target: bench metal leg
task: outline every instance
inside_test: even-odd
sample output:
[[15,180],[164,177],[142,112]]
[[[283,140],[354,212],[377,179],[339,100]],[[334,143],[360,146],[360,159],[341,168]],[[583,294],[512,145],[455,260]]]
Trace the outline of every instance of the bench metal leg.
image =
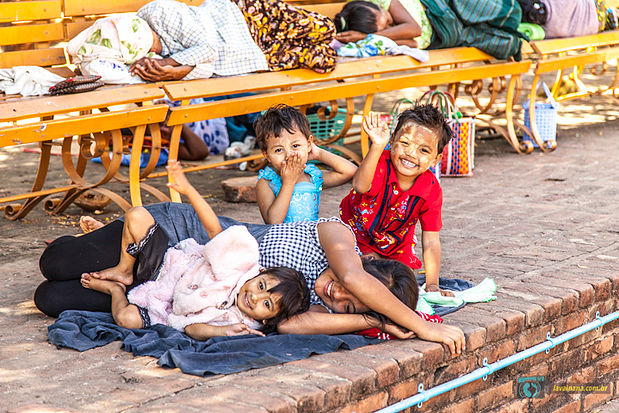
[[[44,184],[49,168],[49,164],[51,153],[52,142],[40,142],[39,146],[41,150],[38,167],[34,182],[32,187],[31,192],[36,192],[41,190]],[[10,204],[5,207],[5,217],[11,221],[23,218],[42,200],[48,195],[39,195],[28,198],[23,204]],[[10,198],[5,201],[10,203]]]
[[[180,138],[182,130],[183,125],[177,125],[173,128],[170,140],[169,160],[178,160],[178,153],[180,142]],[[181,202],[181,198],[179,193],[171,188],[170,189],[170,198],[172,202]],[[188,100],[187,102],[182,102],[183,105],[189,104]],[[168,178],[171,182],[169,175],[168,174]]]
[[[361,131],[360,139],[361,146],[362,158],[366,158],[365,157],[369,151],[369,140],[368,136],[365,132],[362,126]],[[364,117],[368,115],[372,109],[372,105],[374,97],[374,94],[367,94],[364,105],[363,114]]]
[[[112,140],[112,158],[110,159],[107,148],[100,154],[102,162],[106,170],[105,175],[97,182],[93,184],[86,181],[84,177],[85,168],[91,156],[85,153],[84,146],[80,145],[81,149],[75,166],[70,151],[73,137],[65,138],[63,144],[62,155],[65,171],[72,181],[75,187],[67,192],[62,200],[51,200],[45,204],[46,211],[51,214],[57,214],[61,213],[82,194],[88,190],[92,190],[107,196],[114,202],[125,210],[131,205],[119,195],[109,190],[98,187],[108,182],[117,175],[122,159],[122,136],[119,129],[110,132]],[[109,134],[103,134],[96,137],[97,140],[103,140],[107,143]],[[103,147],[99,142],[97,147]]]

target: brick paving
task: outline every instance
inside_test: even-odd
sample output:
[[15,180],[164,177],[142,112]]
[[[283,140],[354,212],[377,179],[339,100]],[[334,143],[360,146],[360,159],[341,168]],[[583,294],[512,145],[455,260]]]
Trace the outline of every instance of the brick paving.
[[[554,336],[592,320],[597,310],[604,314],[616,311],[619,286],[619,167],[619,108],[616,100],[601,97],[568,103],[562,113],[563,126],[560,131],[557,152],[519,156],[501,139],[478,141],[475,174],[473,178],[444,178],[444,228],[442,232],[442,275],[479,282],[487,276],[494,278],[499,288],[497,302],[469,305],[445,319],[463,328],[467,337],[467,353],[451,361],[441,345],[415,340],[391,342],[347,352],[328,354],[282,365],[230,375],[202,378],[160,368],[152,357],[134,357],[120,349],[119,342],[83,353],[57,348],[46,342],[46,328],[54,321],[37,312],[31,296],[41,279],[36,263],[47,239],[78,232],[77,220],[82,211],[72,205],[62,217],[47,217],[39,206],[21,223],[0,219],[0,286],[4,291],[0,299],[0,411],[22,412],[59,411],[117,411],[136,412],[169,411],[283,412],[292,411],[371,411],[416,393],[418,383],[444,382],[479,367],[484,356],[491,362],[544,341],[549,329]],[[617,401],[595,407],[612,396],[591,394],[581,399],[555,397],[547,403],[515,398],[513,381],[527,369],[517,364],[494,375],[487,382],[477,381],[423,404],[429,411],[553,411],[579,411],[584,408],[607,413],[618,409]],[[591,332],[552,351],[548,360],[542,353],[531,360],[530,370],[553,377],[568,377],[570,365],[588,364],[598,376],[613,377],[611,385],[616,398],[619,361],[618,326],[616,322],[599,333]],[[260,222],[256,204],[229,204],[222,201],[223,193],[216,184],[224,177],[247,175],[236,171],[210,171],[189,175],[198,188],[213,195],[209,200],[219,213],[250,222]],[[13,193],[27,186],[30,179],[21,175],[25,166],[34,171],[38,157],[30,153],[0,150],[0,193]],[[321,215],[335,214],[346,188],[326,190],[322,198]],[[49,176],[59,184],[65,179],[58,164]],[[101,218],[114,218],[120,211],[112,205]],[[585,350],[584,342],[594,343]]]

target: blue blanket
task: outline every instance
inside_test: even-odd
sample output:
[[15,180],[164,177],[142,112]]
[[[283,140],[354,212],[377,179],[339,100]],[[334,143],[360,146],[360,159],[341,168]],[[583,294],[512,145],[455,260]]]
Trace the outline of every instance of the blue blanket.
[[197,341],[170,327],[158,324],[147,329],[129,330],[116,325],[110,313],[68,310],[61,313],[55,323],[48,327],[48,337],[51,344],[83,351],[104,345],[121,339],[123,349],[137,356],[151,356],[159,359],[158,364],[164,367],[179,368],[185,373],[201,376],[232,373],[306,358],[314,354],[323,354],[343,349],[348,350],[380,342],[379,340],[351,334],[343,335],[281,335],[275,334],[264,337],[252,335],[213,338],[206,341]]
[[[193,340],[185,334],[170,327],[158,324],[146,329],[127,329],[116,325],[110,313],[68,310],[61,313],[56,322],[48,327],[48,340],[54,345],[82,351],[102,346],[118,340],[122,341],[122,348],[138,356],[151,356],[159,359],[157,363],[163,367],[180,368],[184,373],[201,376],[231,373],[283,363],[306,358],[314,354],[324,354],[342,349],[349,350],[382,341],[352,334],[340,335],[286,335],[272,334],[265,337],[250,335],[227,337],[217,337],[204,341]],[[474,285],[466,280],[439,278],[439,288],[455,291],[460,291],[470,288]],[[449,307],[433,306],[437,315],[444,315],[462,307]],[[421,286],[425,281],[425,275],[419,275],[416,280]]]

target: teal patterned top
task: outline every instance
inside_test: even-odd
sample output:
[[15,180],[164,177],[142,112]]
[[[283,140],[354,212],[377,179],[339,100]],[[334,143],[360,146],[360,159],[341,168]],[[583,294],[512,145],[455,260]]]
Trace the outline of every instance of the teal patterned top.
[[[284,223],[300,221],[314,221],[318,219],[319,212],[320,194],[322,190],[323,178],[322,171],[312,163],[308,163],[303,171],[310,176],[311,182],[300,182],[295,185],[288,211]],[[258,180],[265,179],[269,182],[269,185],[276,198],[281,190],[282,182],[281,178],[272,167],[268,166],[259,171]]]

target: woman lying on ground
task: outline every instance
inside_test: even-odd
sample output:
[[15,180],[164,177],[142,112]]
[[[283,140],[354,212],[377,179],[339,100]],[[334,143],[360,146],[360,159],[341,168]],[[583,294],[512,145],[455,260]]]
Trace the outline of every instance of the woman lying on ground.
[[[244,224],[259,243],[260,262],[261,267],[289,267],[301,272],[305,277],[310,293],[310,311],[293,317],[278,325],[279,332],[301,334],[343,334],[381,325],[363,313],[374,311],[409,331],[405,332],[390,324],[385,325],[386,331],[400,338],[418,337],[425,340],[446,343],[453,354],[459,354],[464,349],[464,334],[457,327],[426,322],[415,313],[409,299],[408,306],[399,299],[379,280],[365,270],[351,230],[336,217],[316,221],[274,225]],[[85,289],[79,284],[82,274],[114,267],[119,263],[123,223],[118,220],[80,237],[61,237],[50,244],[41,257],[40,266],[43,275],[48,279],[39,286],[35,294],[35,304],[43,312],[54,317],[66,309],[110,311],[110,299],[108,295]],[[167,238],[167,242],[148,242],[146,251],[139,251],[138,265],[132,269],[132,274],[139,273],[139,265],[160,266],[166,249],[187,238],[193,238],[200,244],[205,244],[209,238],[201,223],[208,204],[193,188],[185,194],[196,205],[196,209],[187,204],[167,203],[150,205],[139,209],[150,214]],[[239,223],[229,218],[219,217],[222,229]],[[120,278],[115,268],[97,276],[103,278]],[[172,175],[180,178],[174,172],[181,167],[173,162],[169,168]],[[142,281],[132,277],[131,287]],[[414,279],[408,270],[407,278]]]
[[342,43],[355,42],[365,38],[368,34],[372,33],[384,36],[394,40],[397,44],[424,49],[429,46],[432,35],[432,28],[426,15],[423,6],[419,0],[372,0],[368,1],[354,0],[347,3],[334,19],[337,31],[336,39]]

